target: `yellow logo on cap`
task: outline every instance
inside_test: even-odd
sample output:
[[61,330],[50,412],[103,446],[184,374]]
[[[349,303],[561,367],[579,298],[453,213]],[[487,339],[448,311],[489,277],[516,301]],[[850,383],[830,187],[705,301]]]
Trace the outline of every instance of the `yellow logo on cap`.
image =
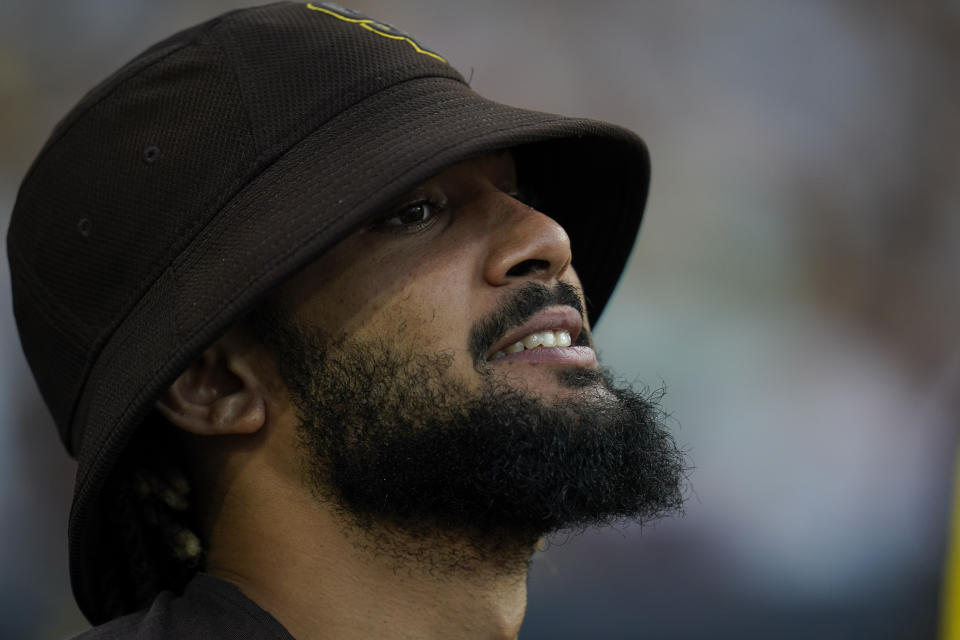
[[355,11],[340,6],[334,3],[324,2],[317,5],[308,2],[306,7],[311,10],[322,12],[345,22],[356,24],[373,33],[387,38],[404,41],[411,45],[417,52],[431,57],[444,63],[448,61],[437,54],[423,48],[409,35],[388,24],[376,21]]

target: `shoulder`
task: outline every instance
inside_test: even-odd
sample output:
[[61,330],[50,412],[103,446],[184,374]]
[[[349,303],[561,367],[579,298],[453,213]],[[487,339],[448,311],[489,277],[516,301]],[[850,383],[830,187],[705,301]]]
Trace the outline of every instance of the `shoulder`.
[[112,620],[104,624],[90,629],[73,638],[73,640],[94,640],[135,639],[157,638],[163,636],[151,635],[143,635],[139,619],[144,613],[139,612]]
[[171,603],[175,596],[166,591],[159,594],[149,608],[117,618],[89,630],[77,636],[74,640],[128,640],[150,640],[174,637],[169,627]]
[[73,640],[208,640],[215,638],[281,640],[294,640],[279,622],[244,595],[236,586],[213,577],[201,574],[193,579],[181,596],[167,591],[160,593],[149,608],[115,619],[80,634]]

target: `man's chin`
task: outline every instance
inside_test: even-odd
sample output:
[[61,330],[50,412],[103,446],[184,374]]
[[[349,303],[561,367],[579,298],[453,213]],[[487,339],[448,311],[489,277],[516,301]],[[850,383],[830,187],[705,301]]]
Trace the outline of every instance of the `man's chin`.
[[476,390],[462,383],[450,354],[413,354],[389,344],[344,341],[334,344],[322,333],[301,333],[294,327],[282,327],[267,338],[302,420],[299,429],[305,465],[315,492],[329,497],[358,523],[390,525],[407,530],[408,535],[457,535],[472,531],[476,540],[527,542],[560,529],[578,529],[630,519],[649,520],[680,509],[684,458],[660,420],[662,415],[653,399],[616,385],[604,370],[582,367],[536,367],[543,384],[530,377],[484,375]]
[[333,424],[350,429],[334,443],[324,442],[330,429],[304,426],[304,436],[314,453],[314,462],[328,473],[322,480],[333,490],[346,510],[364,519],[449,532],[473,532],[496,539],[530,541],[555,531],[607,524],[626,519],[650,520],[680,507],[679,485],[683,469],[682,455],[658,420],[662,413],[647,399],[627,388],[616,388],[607,373],[587,368],[552,375],[552,382],[565,397],[521,390],[494,377],[479,396],[467,397],[454,391],[430,405],[409,406],[401,413],[361,422],[339,416]]

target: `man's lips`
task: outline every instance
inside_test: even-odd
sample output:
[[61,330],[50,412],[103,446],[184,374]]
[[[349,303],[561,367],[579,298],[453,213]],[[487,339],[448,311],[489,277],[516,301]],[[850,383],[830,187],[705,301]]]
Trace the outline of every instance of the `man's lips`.
[[532,349],[528,349],[515,353],[502,356],[491,361],[495,365],[521,362],[545,364],[573,365],[590,367],[595,366],[597,362],[594,350],[587,346],[571,346],[567,347],[539,347]]
[[[521,325],[511,330],[486,353],[485,360],[489,362],[498,362],[517,361],[589,365],[596,363],[595,354],[589,346],[575,346],[583,327],[580,312],[569,306],[556,305],[547,308],[531,317]],[[530,338],[535,334],[543,334],[549,332],[551,338],[560,335],[564,332],[569,335],[569,346],[537,346],[529,349],[529,342],[539,342]],[[515,345],[525,341],[528,347],[521,351],[509,352],[516,349]]]

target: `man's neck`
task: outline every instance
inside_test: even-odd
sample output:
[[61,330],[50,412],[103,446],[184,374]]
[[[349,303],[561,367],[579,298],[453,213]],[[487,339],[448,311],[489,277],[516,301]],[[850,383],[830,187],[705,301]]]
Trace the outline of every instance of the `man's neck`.
[[401,533],[351,526],[330,507],[288,486],[279,496],[258,492],[257,504],[231,505],[227,496],[211,531],[207,572],[233,583],[279,621],[299,640],[325,640],[329,638],[472,638],[499,639],[516,638],[525,612],[527,564],[532,547],[518,544],[509,550],[502,545],[489,555],[478,552],[477,546],[451,536],[405,536]]

